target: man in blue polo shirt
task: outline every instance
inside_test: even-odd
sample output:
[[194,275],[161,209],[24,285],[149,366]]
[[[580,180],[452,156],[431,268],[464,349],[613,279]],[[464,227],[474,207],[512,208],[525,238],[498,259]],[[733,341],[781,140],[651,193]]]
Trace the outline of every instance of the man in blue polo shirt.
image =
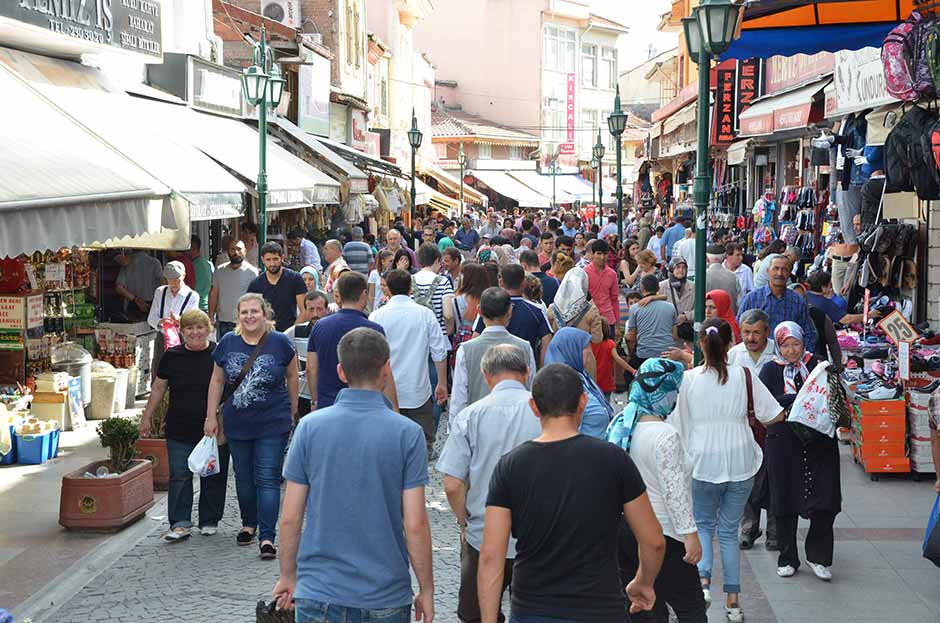
[[676,243],[685,237],[686,230],[681,221],[677,220],[674,224],[667,228],[663,234],[661,242],[662,261],[667,262],[671,259],[673,247]]
[[[509,333],[526,341],[531,345],[534,357],[540,368],[552,336],[551,330],[544,312],[540,308],[529,302],[521,295],[525,277],[525,270],[519,264],[510,264],[500,268],[499,285],[510,295],[512,303],[512,315],[506,328]],[[485,327],[482,316],[478,316],[473,328],[475,334],[481,334]]]
[[[373,329],[384,335],[384,330],[379,324],[369,321],[364,312],[368,299],[366,278],[359,273],[348,271],[341,275],[334,286],[334,291],[339,295],[342,307],[337,312],[318,321],[311,331],[308,341],[307,364],[307,379],[311,401],[311,410],[315,411],[333,405],[339,392],[348,386],[339,376],[337,370],[338,358],[337,349],[340,339],[355,328],[366,327]],[[385,387],[385,395],[391,402],[396,412],[398,408],[394,382]]]
[[[833,293],[831,275],[825,271],[815,271],[807,280],[809,288],[807,295],[807,301],[810,306],[821,310],[831,319],[833,323],[846,325],[860,323],[864,320],[864,314],[848,314],[846,301]],[[877,312],[872,311],[873,317]]]

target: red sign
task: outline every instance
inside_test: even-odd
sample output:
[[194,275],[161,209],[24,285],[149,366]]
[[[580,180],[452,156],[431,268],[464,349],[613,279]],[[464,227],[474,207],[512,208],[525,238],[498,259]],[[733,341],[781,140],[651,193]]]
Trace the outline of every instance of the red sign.
[[768,59],[766,67],[766,93],[771,94],[809,81],[813,79],[833,72],[835,65],[835,56],[829,52],[821,52],[811,56],[800,54],[791,57],[775,56]]
[[738,62],[737,83],[737,106],[736,115],[738,116],[749,107],[754,100],[762,95],[761,83],[762,81],[762,70],[763,64],[761,59],[752,58]]
[[716,86],[715,109],[713,116],[714,124],[713,144],[718,145],[730,144],[735,139],[735,123],[736,119],[735,110],[736,106],[735,87],[735,69],[717,69],[716,74]]
[[574,72],[567,74],[567,91],[566,114],[566,142],[561,145],[559,153],[563,155],[571,155],[575,154],[575,123],[576,117],[575,104],[576,78]]
[[804,103],[780,109],[774,111],[773,116],[773,126],[775,131],[779,131],[804,127],[808,126],[812,107],[812,99]]
[[740,134],[743,136],[755,136],[772,134],[774,130],[774,114],[765,114],[756,117],[740,119]]

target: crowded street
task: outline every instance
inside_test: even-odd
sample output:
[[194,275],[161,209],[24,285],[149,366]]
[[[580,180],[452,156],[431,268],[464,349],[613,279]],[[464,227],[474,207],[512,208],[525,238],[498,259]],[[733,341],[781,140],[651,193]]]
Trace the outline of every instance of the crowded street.
[[940,614],[940,215],[940,5],[936,0],[521,0],[104,0],[81,4],[25,0],[0,6],[0,80],[17,120],[0,131],[0,376],[0,623],[210,623],[645,623],[937,623]]

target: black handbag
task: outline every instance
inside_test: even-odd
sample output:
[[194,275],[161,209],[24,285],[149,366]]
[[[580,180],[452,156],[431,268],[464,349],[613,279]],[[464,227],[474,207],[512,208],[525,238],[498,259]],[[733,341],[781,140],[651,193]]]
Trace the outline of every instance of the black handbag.
[[256,623],[294,623],[295,619],[293,610],[282,610],[277,608],[276,601],[268,603],[262,600],[257,602],[256,609]]

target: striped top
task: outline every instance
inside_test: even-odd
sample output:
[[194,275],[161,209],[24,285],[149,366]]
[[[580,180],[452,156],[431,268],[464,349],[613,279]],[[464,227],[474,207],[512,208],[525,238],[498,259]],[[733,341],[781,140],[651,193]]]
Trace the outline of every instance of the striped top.
[[445,277],[426,270],[421,270],[413,276],[415,287],[412,295],[415,300],[426,298],[436,279],[437,284],[430,301],[431,307],[441,327],[443,333],[446,335],[446,325],[443,312],[443,297],[454,294],[454,290],[449,280]]

